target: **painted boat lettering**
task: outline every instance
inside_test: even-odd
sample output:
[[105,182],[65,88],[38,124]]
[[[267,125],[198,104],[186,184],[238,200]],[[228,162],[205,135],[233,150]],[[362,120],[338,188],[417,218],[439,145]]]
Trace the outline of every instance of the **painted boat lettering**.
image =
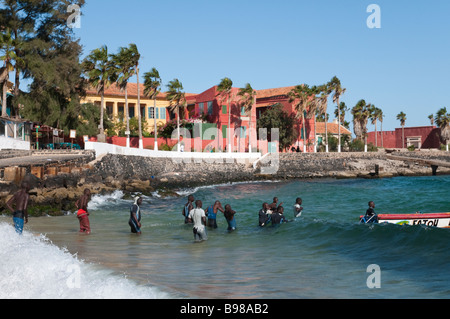
[[439,221],[438,219],[432,220],[424,219],[422,220],[415,220],[413,221],[413,225],[424,225],[433,227],[437,227],[439,223]]

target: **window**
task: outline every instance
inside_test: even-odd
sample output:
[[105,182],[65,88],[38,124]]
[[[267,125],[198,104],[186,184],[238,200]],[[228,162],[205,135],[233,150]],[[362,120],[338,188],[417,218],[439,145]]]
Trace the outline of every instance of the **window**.
[[227,127],[228,127],[227,125],[223,125],[222,128],[222,132],[223,138],[227,138]]
[[204,103],[199,103],[199,112],[201,115],[204,114]]
[[227,114],[227,106],[226,105],[222,105],[222,114]]
[[156,119],[159,119],[159,108],[155,108],[156,114]]
[[149,114],[148,118],[150,119],[154,119],[155,117],[155,108],[153,107],[149,107],[148,110],[149,113],[148,116]]
[[161,108],[160,117],[160,119],[165,120],[166,120],[166,108]]
[[129,111],[128,116],[129,114],[129,119],[130,119],[134,117],[135,117],[135,110],[134,105],[133,107],[129,107]]
[[207,110],[208,115],[212,115],[213,113],[213,102],[211,101],[207,103],[207,104],[208,112]]
[[241,115],[244,116],[246,115],[245,107],[241,107]]

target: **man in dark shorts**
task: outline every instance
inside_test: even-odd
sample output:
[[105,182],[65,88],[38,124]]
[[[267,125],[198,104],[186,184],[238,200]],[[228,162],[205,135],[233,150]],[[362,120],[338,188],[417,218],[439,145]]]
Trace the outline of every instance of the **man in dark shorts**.
[[192,224],[192,219],[189,218],[189,214],[192,209],[194,209],[193,202],[194,204],[194,197],[193,195],[189,195],[188,198],[188,202],[184,205],[182,213],[183,216],[185,216],[185,224]]
[[235,215],[236,213],[231,207],[228,203],[225,207],[224,216],[226,218],[228,225],[228,229],[226,229],[230,232],[235,231],[237,227]]
[[80,233],[83,233],[89,235],[91,232],[88,208],[87,210],[88,203],[91,197],[91,193],[89,189],[85,189],[83,195],[75,204],[78,210],[77,215],[78,220],[79,218],[80,226]]
[[262,227],[266,226],[270,221],[269,207],[268,203],[263,203],[262,209],[259,212],[259,226]]
[[219,210],[223,213],[224,213],[224,210],[219,200],[214,203],[214,205],[209,206],[206,213],[207,213],[208,221],[208,226],[215,229],[217,228],[217,214]]
[[277,211],[272,214],[271,219],[272,225],[283,224],[281,223],[286,223],[287,221],[283,213],[284,213],[284,209],[283,206],[279,206],[277,209]]
[[[27,210],[29,201],[29,193],[30,187],[27,182],[22,182],[21,186],[21,190],[14,195],[6,204],[7,207],[13,215],[13,220],[16,232],[21,235],[23,232],[24,224],[28,224],[28,214]],[[13,207],[15,204],[15,210]]]
[[131,228],[131,232],[135,234],[141,235],[141,225],[140,220],[141,222],[141,216],[140,207],[142,203],[142,198],[140,197],[136,197],[135,200],[134,204],[131,206],[130,210],[130,214],[129,225]]

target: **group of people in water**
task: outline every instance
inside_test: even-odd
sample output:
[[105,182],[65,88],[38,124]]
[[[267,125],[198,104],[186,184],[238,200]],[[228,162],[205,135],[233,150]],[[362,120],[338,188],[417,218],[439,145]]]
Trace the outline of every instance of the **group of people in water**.
[[[223,213],[228,225],[227,231],[231,232],[237,229],[236,212],[232,209],[230,204],[226,204],[224,209],[220,201],[217,201],[206,209],[206,212],[203,208],[203,204],[201,200],[195,200],[194,195],[188,195],[188,202],[183,206],[182,214],[185,219],[185,224],[193,224],[194,240],[199,241],[206,240],[207,236],[206,227],[217,229],[217,216],[219,212]],[[261,210],[259,212],[259,226],[264,227],[268,225],[275,225],[287,222],[289,221],[284,215],[283,203],[278,204],[278,198],[274,197],[272,204],[264,203]],[[300,217],[303,210],[301,198],[297,198],[294,207],[294,217]]]
[[[224,208],[219,200],[210,206],[205,211],[201,200],[195,200],[193,195],[188,195],[188,201],[184,206],[182,212],[185,224],[193,224],[193,230],[195,241],[202,241],[207,239],[206,227],[217,229],[217,216],[219,212],[223,213],[228,225],[227,230],[231,232],[237,229],[236,212],[232,209],[230,204],[226,204]],[[29,199],[29,192],[30,188],[28,183],[23,182],[20,191],[15,194],[11,198],[6,204],[7,208],[13,213],[13,221],[17,233],[22,234],[24,226],[28,221],[28,215],[27,210]],[[284,213],[283,203],[278,203],[278,198],[274,196],[272,204],[263,203],[262,208],[259,212],[259,226],[264,227],[289,222]],[[91,198],[91,193],[89,189],[85,189],[83,195],[76,201],[75,205],[78,209],[77,216],[80,226],[80,233],[89,234],[91,233],[88,208],[88,204]],[[141,234],[141,214],[140,207],[142,204],[142,197],[136,197],[130,208],[130,217],[128,223],[133,234]],[[364,216],[361,220],[361,223],[378,223],[378,217],[375,211],[375,202],[369,201],[369,208]],[[301,198],[297,198],[293,208],[294,218],[301,217],[303,210]]]

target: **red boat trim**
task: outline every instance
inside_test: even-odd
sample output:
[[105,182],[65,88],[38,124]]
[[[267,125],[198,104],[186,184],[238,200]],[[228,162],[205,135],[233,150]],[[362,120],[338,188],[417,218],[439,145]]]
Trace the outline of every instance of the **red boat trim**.
[[378,215],[378,219],[381,220],[407,220],[428,219],[435,219],[450,218],[450,213],[436,213],[432,214],[382,214]]

